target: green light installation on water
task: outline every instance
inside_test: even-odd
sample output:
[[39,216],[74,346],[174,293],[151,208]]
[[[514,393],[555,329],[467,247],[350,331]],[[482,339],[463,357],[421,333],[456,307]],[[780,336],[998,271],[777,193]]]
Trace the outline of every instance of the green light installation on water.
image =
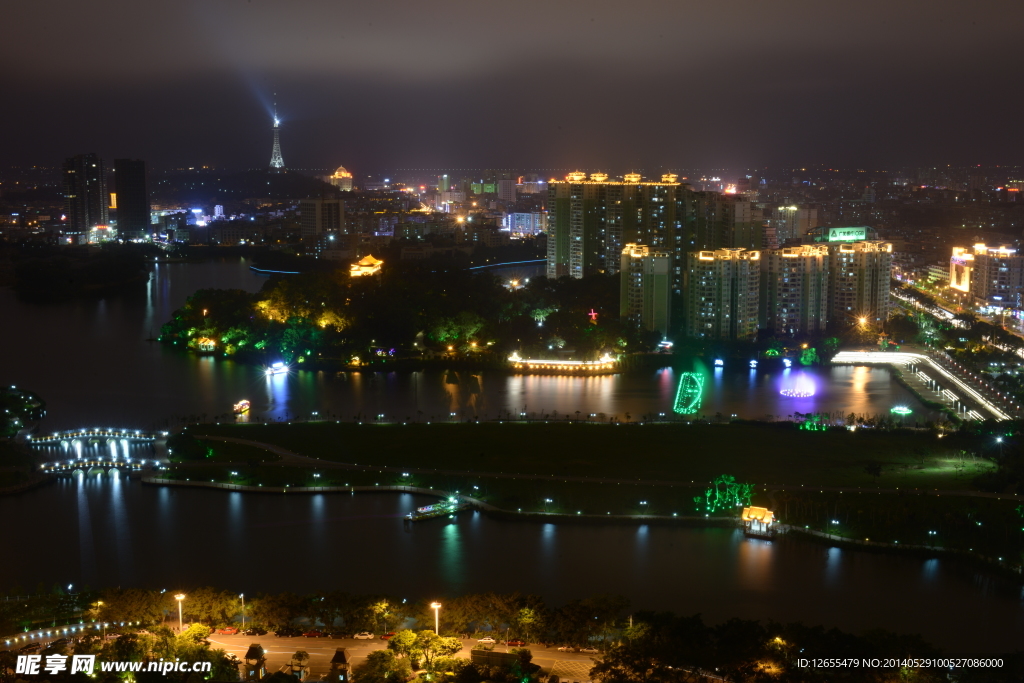
[[674,412],[678,414],[695,414],[701,407],[704,379],[702,374],[695,372],[683,372],[681,376],[673,408]]

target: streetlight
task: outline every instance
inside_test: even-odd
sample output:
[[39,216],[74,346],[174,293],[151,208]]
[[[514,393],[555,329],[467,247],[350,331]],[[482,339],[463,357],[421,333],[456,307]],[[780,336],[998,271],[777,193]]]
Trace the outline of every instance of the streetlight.
[[439,610],[441,607],[441,603],[437,602],[433,602],[429,605],[435,612],[435,634],[439,636]]
[[182,602],[185,598],[184,594],[179,593],[174,596],[178,603],[179,619],[179,632],[183,631],[182,606]]
[[244,593],[241,593],[240,596],[242,608],[242,630],[245,631],[245,610]]

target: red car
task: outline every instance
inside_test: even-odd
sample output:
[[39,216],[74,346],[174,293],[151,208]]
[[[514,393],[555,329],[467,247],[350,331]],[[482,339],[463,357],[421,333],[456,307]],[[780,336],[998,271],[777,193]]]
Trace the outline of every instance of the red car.
[[303,633],[304,637],[312,638],[319,637],[323,637],[324,633],[318,629],[314,629]]
[[380,639],[389,640],[397,634],[394,632],[388,632],[388,633],[381,635]]
[[229,627],[225,628],[219,629],[215,632],[220,635],[234,635],[239,633],[239,629],[234,627]]
[[526,641],[517,639],[513,639],[506,641],[505,645],[511,646],[515,646],[519,647],[524,646],[528,644]]

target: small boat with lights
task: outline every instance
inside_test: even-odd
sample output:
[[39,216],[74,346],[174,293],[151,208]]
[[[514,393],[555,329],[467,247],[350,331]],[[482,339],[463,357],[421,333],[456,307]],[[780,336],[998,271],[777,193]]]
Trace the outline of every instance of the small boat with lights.
[[518,353],[513,353],[508,359],[513,370],[522,374],[586,375],[613,374],[618,372],[618,361],[607,353],[596,361],[563,360],[559,359],[525,359],[520,357]]
[[236,414],[243,414],[249,411],[251,406],[250,401],[244,399],[233,405],[233,412]]
[[266,375],[287,374],[289,371],[290,367],[282,362],[276,362],[266,368],[265,373]]
[[468,503],[461,501],[455,497],[451,497],[441,502],[417,508],[415,511],[408,513],[407,518],[412,521],[420,521],[433,518],[445,516],[453,516],[460,511],[469,507]]

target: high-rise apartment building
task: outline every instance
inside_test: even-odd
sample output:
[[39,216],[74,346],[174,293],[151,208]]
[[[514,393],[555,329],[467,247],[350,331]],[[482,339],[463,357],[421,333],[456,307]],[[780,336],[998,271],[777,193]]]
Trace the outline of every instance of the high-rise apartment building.
[[954,247],[950,263],[950,287],[970,294],[977,305],[1001,308],[1021,306],[1022,291],[1024,291],[1024,257],[1016,249],[1009,246],[989,247],[981,242],[970,248]]
[[89,232],[98,226],[107,226],[109,222],[108,209],[110,199],[107,192],[105,167],[102,160],[94,153],[79,155],[66,159],[63,166],[64,210],[66,221],[63,232],[70,244],[84,244],[88,242]]
[[829,296],[828,317],[830,323],[841,326],[856,323],[862,319],[869,324],[880,324],[887,320],[890,308],[890,299],[892,256],[892,244],[880,241],[864,241],[860,242],[835,243],[830,246],[829,269]]
[[759,249],[763,247],[763,221],[760,210],[754,207],[746,196],[734,194],[722,194],[711,191],[686,191],[683,197],[683,210],[684,220],[681,229],[681,239],[685,242],[683,251],[722,249],[729,248]]
[[344,202],[339,199],[301,199],[298,205],[300,216],[300,227],[303,240],[313,244],[319,236],[328,233],[339,234],[343,232],[344,224]]
[[117,232],[121,239],[139,239],[148,235],[151,229],[151,220],[145,161],[136,159],[114,159],[114,178],[116,197]]
[[772,216],[769,222],[771,227],[775,228],[778,242],[781,246],[786,240],[799,239],[806,235],[809,231],[818,226],[817,208],[802,208],[795,205],[775,207],[772,212]]
[[761,252],[760,327],[778,337],[824,333],[828,317],[829,251],[828,245],[802,245]]
[[689,336],[708,339],[747,340],[757,338],[760,282],[760,251],[737,248],[688,252],[684,291],[686,307],[686,329]]
[[672,281],[672,254],[664,251],[657,251],[647,245],[627,244],[621,253],[620,270],[620,317],[646,329],[659,331],[664,336],[668,334],[670,320]]
[[[576,279],[597,273],[614,273],[619,271],[622,251],[628,243],[645,244],[673,254],[676,267],[680,258],[679,241],[681,199],[685,186],[678,183],[676,175],[664,174],[659,182],[643,182],[639,174],[626,174],[622,181],[609,181],[607,174],[574,172],[567,175],[565,181],[554,181],[548,184],[548,251],[547,276],[553,278],[567,275]],[[676,269],[674,286],[678,286],[680,269]]]

